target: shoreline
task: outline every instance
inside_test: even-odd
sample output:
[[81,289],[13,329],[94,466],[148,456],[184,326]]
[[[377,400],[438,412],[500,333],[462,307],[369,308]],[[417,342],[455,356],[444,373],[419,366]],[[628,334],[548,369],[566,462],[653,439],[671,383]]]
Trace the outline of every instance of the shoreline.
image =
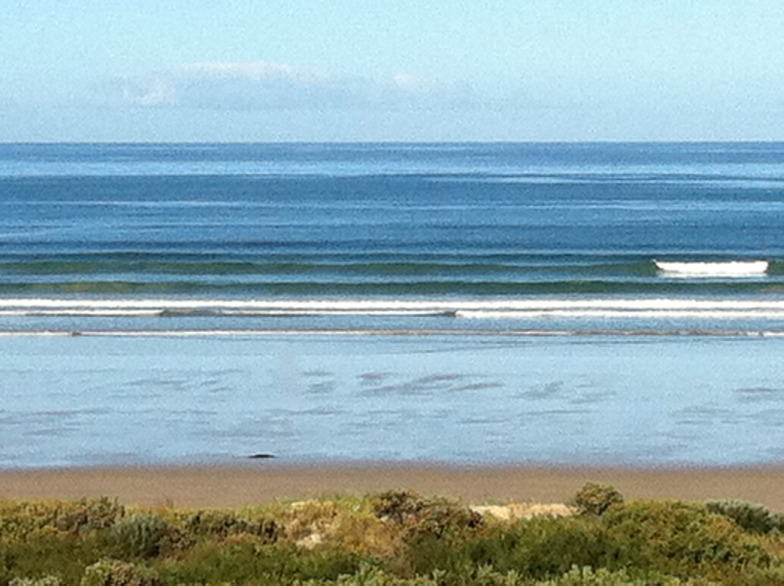
[[283,464],[266,461],[231,465],[165,466],[144,466],[0,470],[0,500],[31,499],[54,499],[75,500],[85,497],[107,496],[127,505],[151,507],[239,507],[282,500],[296,500],[341,494],[364,494],[394,489],[409,489],[423,494],[455,497],[474,503],[506,501],[549,503],[564,503],[587,481],[611,484],[628,500],[641,498],[698,500],[732,498],[763,504],[771,510],[784,511],[784,463],[748,466],[704,467],[698,466],[642,467],[618,466],[571,466],[455,465],[424,463]]

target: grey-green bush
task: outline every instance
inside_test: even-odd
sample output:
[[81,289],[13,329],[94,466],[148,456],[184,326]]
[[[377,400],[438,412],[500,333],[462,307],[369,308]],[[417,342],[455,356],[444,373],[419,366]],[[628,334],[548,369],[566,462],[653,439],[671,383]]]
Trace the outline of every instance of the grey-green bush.
[[155,557],[159,553],[167,532],[168,524],[158,515],[147,513],[139,513],[123,519],[108,529],[106,536],[106,543],[113,556],[126,560]]
[[40,578],[13,578],[8,584],[8,586],[62,586],[62,582],[57,576],[45,576]]
[[125,561],[105,559],[87,567],[81,582],[81,586],[159,586],[163,583],[152,569]]
[[728,499],[706,501],[705,506],[710,512],[722,515],[730,519],[747,532],[757,534],[766,534],[784,529],[784,519],[778,514],[774,514],[762,505],[741,500]]

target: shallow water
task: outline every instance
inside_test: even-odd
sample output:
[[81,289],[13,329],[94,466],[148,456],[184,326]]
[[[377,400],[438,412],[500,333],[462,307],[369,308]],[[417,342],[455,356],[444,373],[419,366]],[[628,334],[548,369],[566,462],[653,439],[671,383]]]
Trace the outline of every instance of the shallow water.
[[0,431],[0,466],[13,468],[147,463],[162,464],[237,463],[256,453],[271,453],[286,462],[337,462],[351,460],[434,461],[452,463],[621,464],[747,464],[777,461],[784,455],[784,368],[780,359],[784,338],[619,338],[609,337],[272,335],[237,337],[0,337],[0,389],[4,398]]

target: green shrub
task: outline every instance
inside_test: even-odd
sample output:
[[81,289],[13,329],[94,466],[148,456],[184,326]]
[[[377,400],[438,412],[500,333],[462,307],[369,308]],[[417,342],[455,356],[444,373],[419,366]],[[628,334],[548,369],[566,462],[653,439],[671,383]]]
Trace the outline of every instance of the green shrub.
[[[562,575],[574,566],[619,569],[626,564],[622,545],[616,543],[596,519],[588,517],[537,517],[527,520],[522,520],[510,525],[496,527],[492,530],[468,539],[441,558],[432,552],[427,555],[438,565],[429,567],[420,564],[419,568],[431,571],[440,568],[459,571],[460,565],[471,567],[490,566],[502,574],[514,571],[529,580],[540,580]],[[457,566],[449,559],[459,561]]]
[[458,576],[469,576],[480,567],[489,567],[503,577],[514,571],[524,580],[554,581],[561,577],[564,584],[576,583],[573,568],[591,567],[594,574],[587,583],[623,583],[619,576],[622,570],[639,583],[675,583],[679,580],[695,580],[697,584],[713,580],[723,583],[732,577],[741,577],[752,571],[774,584],[769,575],[772,557],[757,539],[746,534],[729,520],[710,513],[701,505],[689,503],[638,501],[611,507],[601,516],[591,515],[557,518],[539,517],[510,524],[492,526],[481,532],[464,534],[457,540],[419,539],[390,565],[402,576],[430,575],[435,570],[444,570],[450,578],[445,583],[459,583]]
[[780,586],[784,585],[784,568],[781,564],[767,568],[746,568],[740,572],[725,576],[722,582],[728,586],[746,586],[750,585],[757,586]]
[[729,518],[746,531],[755,534],[766,534],[776,531],[781,532],[784,527],[784,521],[780,515],[773,513],[760,504],[751,503],[741,500],[726,499],[706,501],[705,505],[708,511]]
[[712,514],[702,504],[677,501],[635,501],[610,509],[600,520],[616,541],[625,545],[625,554],[637,567],[654,568],[665,573],[683,577],[694,575],[722,576],[728,572],[751,567],[767,568],[773,559],[757,540],[746,534],[735,524],[724,517]]
[[85,567],[102,558],[101,547],[95,534],[74,534],[61,532],[50,526],[28,533],[23,538],[8,538],[0,539],[0,585],[12,579],[38,578],[49,575],[58,576],[64,584],[78,583]]
[[234,535],[245,534],[257,536],[267,543],[274,543],[280,536],[281,528],[274,520],[261,517],[251,520],[240,518],[234,512],[214,510],[201,510],[194,513],[187,518],[184,524],[185,529],[194,535],[224,538]]
[[293,544],[280,542],[264,546],[250,541],[231,541],[222,543],[206,542],[198,544],[175,560],[168,560],[155,564],[166,584],[257,584],[265,586],[289,585],[299,581],[313,580],[334,581],[342,575],[355,575],[361,564],[361,557],[340,548],[326,546],[310,550],[299,548]]
[[105,537],[106,543],[113,556],[128,560],[139,558],[151,558],[157,556],[161,549],[167,534],[168,525],[160,516],[148,513],[138,513],[120,521],[108,529]]
[[[663,576],[650,576],[642,578],[633,578],[624,570],[612,572],[603,569],[595,570],[589,567],[580,568],[574,567],[564,574],[555,578],[542,581],[533,581],[523,578],[515,571],[501,573],[488,566],[479,567],[469,575],[457,576],[449,576],[445,572],[437,571],[426,577],[421,576],[408,579],[396,577],[376,568],[365,566],[353,575],[340,577],[334,581],[313,580],[294,582],[295,586],[442,586],[446,584],[455,584],[464,586],[603,586],[676,586],[684,584],[676,578]],[[709,586],[706,582],[701,586]]]
[[613,486],[588,482],[576,494],[572,500],[573,504],[576,508],[578,513],[582,515],[603,515],[611,506],[623,503],[623,496]]
[[388,491],[373,497],[374,502],[373,507],[374,513],[379,517],[401,524],[406,522],[411,518],[417,515],[422,505],[422,497],[413,491]]
[[22,538],[31,533],[47,528],[52,528],[62,532],[77,533],[89,530],[97,530],[109,527],[124,516],[126,510],[115,500],[103,497],[95,499],[82,499],[78,501],[18,501],[0,502],[0,538]]
[[62,586],[62,582],[59,577],[49,575],[39,578],[15,578],[9,581],[8,586]]
[[120,505],[116,499],[112,500],[106,497],[102,497],[95,499],[81,499],[74,510],[67,511],[56,518],[54,525],[59,530],[69,532],[77,532],[85,530],[92,530],[103,529],[111,526],[123,517],[125,513],[124,507]]
[[423,534],[432,535],[440,538],[449,533],[458,533],[467,529],[475,529],[483,526],[484,520],[482,516],[469,508],[449,499],[437,497],[425,498],[409,491],[391,491],[380,494],[374,498],[374,513],[380,518],[388,520],[406,527],[408,534],[412,537]]
[[[613,571],[602,569],[595,570],[590,567],[579,568],[575,566],[569,571],[561,576],[549,580],[536,582],[534,586],[677,586],[687,584],[676,577],[657,575],[650,575],[634,578],[624,569]],[[714,583],[702,581],[694,582],[689,580],[688,584],[695,586],[709,586]]]
[[[409,579],[396,577],[378,568],[363,563],[356,573],[349,575],[341,575],[335,580],[320,580],[294,581],[293,586],[443,586],[442,572],[430,577],[417,577]],[[511,584],[503,586],[514,586]]]
[[158,586],[162,583],[155,571],[147,567],[118,560],[105,559],[98,562],[86,568],[80,586]]

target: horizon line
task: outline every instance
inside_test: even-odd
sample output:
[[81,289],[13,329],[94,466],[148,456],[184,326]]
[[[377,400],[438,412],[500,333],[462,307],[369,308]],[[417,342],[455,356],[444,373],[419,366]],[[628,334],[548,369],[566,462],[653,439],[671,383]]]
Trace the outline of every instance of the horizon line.
[[378,145],[488,145],[521,144],[564,145],[589,144],[638,144],[642,145],[691,144],[784,144],[784,137],[780,139],[742,139],[720,140],[697,139],[679,140],[616,140],[604,139],[582,140],[428,140],[269,140],[249,141],[211,140],[197,141],[154,141],[132,140],[104,141],[76,140],[27,141],[0,141],[0,146],[37,146],[60,145],[164,145],[178,146],[185,145]]

